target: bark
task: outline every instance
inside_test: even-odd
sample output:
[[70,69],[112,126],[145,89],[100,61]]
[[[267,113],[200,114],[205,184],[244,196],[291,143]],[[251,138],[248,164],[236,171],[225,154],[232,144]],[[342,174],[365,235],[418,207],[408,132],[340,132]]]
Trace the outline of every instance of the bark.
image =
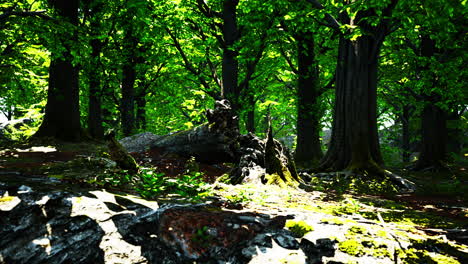
[[376,116],[377,61],[378,51],[384,38],[377,40],[367,34],[354,41],[340,37],[338,60],[336,74],[336,99],[334,113],[332,135],[329,149],[322,161],[321,167],[334,170],[372,170],[383,163],[379,147]]
[[318,100],[320,93],[318,85],[319,71],[315,60],[314,41],[312,34],[308,34],[303,36],[297,36],[298,46],[298,90],[297,97],[298,101],[297,108],[297,145],[295,155],[296,164],[301,167],[313,167],[317,166],[319,161],[323,155],[321,148],[319,133],[320,129],[320,120],[321,112]]
[[122,91],[121,108],[121,123],[122,129],[124,136],[130,136],[134,132],[135,126],[135,86],[134,88],[136,77],[136,56],[135,51],[137,48],[138,41],[132,34],[131,29],[127,30],[124,42],[125,43],[124,48],[127,55],[123,66],[122,73],[123,77],[122,78],[121,93]]
[[222,83],[223,81],[222,92],[223,96],[231,102],[234,113],[238,114],[240,107],[239,103],[240,91],[238,84],[238,61],[237,59],[238,53],[234,46],[235,42],[239,39],[239,34],[236,15],[237,11],[237,6],[240,0],[224,0],[223,5],[223,12],[222,16],[223,22],[223,35],[224,41],[222,65]]
[[446,160],[446,141],[447,143],[446,113],[435,104],[428,104],[423,108],[421,130],[422,141],[421,152],[415,167],[416,170],[436,167],[434,168],[443,167],[442,163]]
[[238,162],[238,141],[239,131],[237,127],[238,121],[237,117],[233,115],[232,110],[228,102],[225,100],[216,102],[215,110],[209,110],[206,115],[209,122],[194,128],[166,136],[154,143],[152,147],[156,148],[164,154],[173,153],[185,157],[195,157],[197,161],[208,163],[231,162]]
[[92,53],[91,54],[91,63],[90,68],[88,73],[89,83],[89,97],[88,120],[88,129],[90,134],[93,138],[100,139],[104,138],[104,130],[102,124],[102,115],[101,86],[100,75],[96,72],[98,68],[100,55],[102,48],[102,42],[94,38],[91,42]]
[[[246,99],[248,107],[246,115],[247,115],[246,126],[246,128],[247,132],[255,134],[255,99],[253,94],[249,93],[246,97],[248,97]],[[248,92],[249,88],[247,85],[247,90]]]
[[[437,103],[441,100],[441,96],[432,92],[430,95],[422,95],[426,102],[422,113],[421,122],[421,130],[422,144],[419,157],[414,169],[420,170],[433,167],[438,169],[444,167],[443,164],[446,158],[447,126],[447,116],[444,110],[437,106]],[[427,35],[423,35],[421,41],[421,56],[429,58],[435,55],[436,51],[436,42]],[[430,85],[433,87],[436,85],[436,76]],[[426,71],[430,69],[424,67]]]
[[[72,63],[73,57],[71,54],[71,45],[70,40],[76,40],[76,33],[65,32],[56,37],[62,40],[65,51],[56,58],[52,59],[49,69],[49,85],[47,101],[45,112],[44,120],[35,136],[40,137],[52,137],[69,141],[76,141],[80,140],[81,132],[79,104],[79,92],[78,69]],[[78,24],[78,0],[70,1],[56,1],[52,2],[58,13],[63,19],[75,26]]]

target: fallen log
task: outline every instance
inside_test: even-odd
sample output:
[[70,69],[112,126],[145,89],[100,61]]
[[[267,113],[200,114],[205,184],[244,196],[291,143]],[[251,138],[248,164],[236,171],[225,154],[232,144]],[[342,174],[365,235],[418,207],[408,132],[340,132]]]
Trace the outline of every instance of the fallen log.
[[242,135],[239,132],[237,117],[233,115],[229,102],[226,100],[216,101],[215,110],[208,110],[206,114],[208,122],[192,129],[168,135],[161,138],[153,143],[152,148],[156,148],[162,155],[175,154],[186,158],[193,157],[199,162],[210,163],[234,163],[235,165],[229,174],[229,182],[236,184],[244,182],[278,183],[281,182],[290,185],[295,181],[299,180],[292,157],[286,148],[269,133],[268,140],[263,140],[252,134]]

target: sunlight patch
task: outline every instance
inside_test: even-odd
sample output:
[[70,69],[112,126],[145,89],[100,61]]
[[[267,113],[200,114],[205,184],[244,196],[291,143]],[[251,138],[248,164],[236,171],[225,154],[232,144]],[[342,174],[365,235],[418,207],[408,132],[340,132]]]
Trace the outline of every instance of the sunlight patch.
[[104,233],[99,246],[103,251],[105,255],[105,259],[110,263],[125,263],[125,260],[131,259],[137,261],[137,263],[146,263],[147,259],[142,256],[141,247],[133,245],[125,241],[111,217],[118,214],[137,214],[133,211],[126,210],[116,213],[111,211],[104,202],[116,203],[115,198],[112,194],[104,191],[92,191],[91,193],[97,197],[97,199],[84,196],[68,198],[68,200],[72,202],[72,210],[70,215],[71,217],[83,215],[89,217],[95,221],[103,231]]
[[15,196],[8,196],[8,193],[6,193],[6,195],[2,197],[0,197],[0,211],[9,211],[16,207],[21,201],[22,200]]
[[48,146],[39,146],[37,147],[33,147],[26,149],[18,149],[20,148],[15,149],[15,151],[20,152],[45,152],[43,153],[54,152],[58,150],[54,147]]

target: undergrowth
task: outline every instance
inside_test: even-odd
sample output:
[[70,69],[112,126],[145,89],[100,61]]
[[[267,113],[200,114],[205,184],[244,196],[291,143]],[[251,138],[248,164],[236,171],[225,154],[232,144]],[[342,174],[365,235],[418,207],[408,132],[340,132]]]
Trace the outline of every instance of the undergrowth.
[[167,176],[163,173],[158,172],[151,168],[142,168],[137,174],[133,174],[125,170],[116,170],[118,169],[108,170],[98,175],[93,179],[87,182],[105,187],[130,188],[146,199],[152,199],[171,194],[175,194],[185,198],[189,198],[193,200],[198,200],[209,195],[210,189],[208,185],[204,182],[202,173],[198,172],[190,172],[174,177]]

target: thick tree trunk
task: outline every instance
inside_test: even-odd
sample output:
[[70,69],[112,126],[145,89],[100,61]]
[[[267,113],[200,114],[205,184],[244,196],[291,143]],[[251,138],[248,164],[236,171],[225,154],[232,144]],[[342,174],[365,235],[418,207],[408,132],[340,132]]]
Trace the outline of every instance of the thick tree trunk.
[[[52,137],[69,141],[76,141],[80,140],[81,132],[79,104],[79,93],[78,70],[72,63],[73,57],[71,54],[71,45],[70,40],[76,40],[75,33],[64,32],[58,37],[62,41],[65,51],[58,58],[52,59],[49,69],[49,85],[47,103],[43,122],[35,136],[42,137]],[[62,18],[74,25],[78,23],[78,0],[72,0],[70,1],[54,1],[52,4]]]
[[99,139],[103,139],[104,135],[104,130],[102,124],[102,114],[101,87],[100,74],[95,72],[99,68],[98,64],[101,51],[102,47],[102,41],[95,39],[91,41],[92,52],[91,55],[91,63],[89,71],[88,69],[89,87],[89,95],[88,118],[88,128],[90,135],[94,138]]
[[320,94],[318,84],[318,68],[315,60],[314,41],[312,34],[308,34],[303,36],[297,36],[298,46],[298,73],[299,77],[298,81],[297,104],[297,145],[295,155],[296,164],[300,167],[308,168],[317,166],[323,155],[321,148],[319,132],[320,130],[320,120],[321,112],[318,100]]
[[239,30],[238,32],[236,13],[239,0],[224,0],[223,7],[223,35],[224,41],[222,67],[222,95],[231,102],[234,113],[238,114],[240,107],[239,102],[240,92],[238,84],[238,62],[237,57],[238,53],[234,46],[235,42],[239,39]]
[[[247,132],[255,134],[255,100],[254,95],[249,93],[246,99],[248,107],[246,115],[246,128]],[[249,88],[247,85],[247,90],[248,92]]]
[[134,33],[129,30],[126,34],[125,39],[125,43],[124,47],[127,54],[127,57],[124,63],[123,68],[122,74],[123,76],[121,88],[122,95],[121,104],[121,123],[122,129],[124,136],[130,136],[134,132],[135,126],[135,86],[134,88],[136,77],[136,56],[135,52],[137,48],[138,41],[132,34]]
[[[442,164],[446,157],[447,127],[446,128],[447,116],[444,110],[437,106],[441,96],[431,91],[430,95],[423,95],[426,101],[422,114],[421,122],[422,144],[419,158],[415,166],[415,170],[422,170],[430,167],[439,168],[445,167]],[[427,35],[423,35],[421,41],[421,56],[424,57],[429,58],[435,55],[436,49],[436,42]],[[435,75],[431,85],[429,88],[435,87],[437,77]],[[429,70],[427,67],[424,67],[425,72]]]
[[383,163],[379,147],[376,117],[377,59],[383,37],[377,42],[372,36],[364,35],[354,41],[341,37],[339,44],[339,51],[336,75],[336,92],[332,136],[329,149],[322,161],[321,169],[363,171],[379,169],[379,164]]
[[423,169],[433,167],[437,168],[442,167],[442,163],[446,158],[446,141],[447,143],[446,113],[434,103],[430,103],[423,108],[421,129],[422,141],[422,147],[415,169]]

